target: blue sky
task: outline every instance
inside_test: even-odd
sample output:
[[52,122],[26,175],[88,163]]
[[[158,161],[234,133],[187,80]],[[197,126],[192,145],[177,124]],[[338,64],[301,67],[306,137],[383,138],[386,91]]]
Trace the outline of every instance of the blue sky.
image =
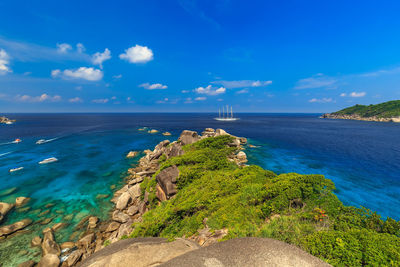
[[40,1],[0,0],[0,112],[201,112],[217,111],[220,106],[230,104],[237,112],[330,112],[352,105],[377,103],[400,98],[400,1],[271,1],[201,0],[95,1]]

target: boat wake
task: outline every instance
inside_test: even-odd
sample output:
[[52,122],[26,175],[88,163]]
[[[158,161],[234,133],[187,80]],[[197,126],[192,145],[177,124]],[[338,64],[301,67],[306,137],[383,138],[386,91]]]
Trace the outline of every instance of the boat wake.
[[13,152],[14,151],[10,151],[12,152],[0,153],[0,157],[7,155]]
[[55,138],[45,140],[47,139],[41,139],[36,142],[36,144],[42,144],[46,143],[51,142],[60,138],[62,137],[57,137]]

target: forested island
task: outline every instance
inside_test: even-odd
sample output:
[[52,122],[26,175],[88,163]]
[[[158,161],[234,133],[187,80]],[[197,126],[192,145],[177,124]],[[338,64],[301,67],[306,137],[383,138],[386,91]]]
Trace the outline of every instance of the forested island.
[[357,105],[347,108],[341,110],[333,113],[327,113],[322,115],[321,118],[344,119],[358,120],[371,121],[394,122],[400,122],[400,100],[395,100],[373,105]]

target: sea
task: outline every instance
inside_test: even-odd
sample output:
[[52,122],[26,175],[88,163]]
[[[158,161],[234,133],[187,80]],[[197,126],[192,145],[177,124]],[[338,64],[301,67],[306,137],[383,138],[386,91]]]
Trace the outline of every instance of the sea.
[[[76,225],[89,214],[106,220],[112,207],[110,200],[114,191],[121,187],[128,168],[135,165],[140,157],[127,160],[126,155],[129,151],[140,151],[151,149],[163,139],[176,140],[182,131],[187,129],[201,132],[206,128],[221,128],[234,135],[248,138],[248,142],[256,147],[245,149],[250,164],[259,165],[278,174],[290,172],[305,174],[322,174],[336,184],[335,193],[344,204],[359,207],[363,206],[377,212],[382,218],[391,217],[400,221],[400,124],[392,123],[326,119],[319,119],[320,114],[237,114],[240,120],[228,122],[214,120],[215,114],[207,113],[126,113],[122,114],[108,113],[70,114],[3,114],[18,121],[11,125],[0,124],[0,202],[14,203],[16,198],[22,196],[32,198],[24,207],[12,209],[1,225],[7,225],[26,218],[32,219],[35,223],[22,232],[0,241],[0,262],[5,266],[14,266],[29,259],[40,260],[41,249],[29,246],[33,237],[39,235],[43,229],[59,222],[67,223],[65,227],[56,232],[57,243],[78,239],[83,230]],[[42,160],[55,156],[59,161],[47,164],[37,164]],[[154,135],[138,129],[143,127],[160,131]],[[167,137],[160,134],[166,130],[173,135]],[[12,173],[8,170],[19,167],[24,169]],[[35,144],[40,138],[48,141],[42,144]],[[14,139],[22,139],[15,144]]]

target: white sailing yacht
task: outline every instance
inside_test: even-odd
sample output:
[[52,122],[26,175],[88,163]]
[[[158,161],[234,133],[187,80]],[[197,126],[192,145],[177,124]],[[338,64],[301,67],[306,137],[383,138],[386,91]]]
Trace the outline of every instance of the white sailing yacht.
[[222,109],[222,117],[221,114],[221,109],[219,109],[219,115],[217,118],[213,118],[216,120],[221,121],[235,121],[239,119],[240,118],[237,118],[233,117],[233,110],[231,105],[230,109],[230,113],[229,111],[229,107],[227,104],[226,109],[226,114],[223,106]]

